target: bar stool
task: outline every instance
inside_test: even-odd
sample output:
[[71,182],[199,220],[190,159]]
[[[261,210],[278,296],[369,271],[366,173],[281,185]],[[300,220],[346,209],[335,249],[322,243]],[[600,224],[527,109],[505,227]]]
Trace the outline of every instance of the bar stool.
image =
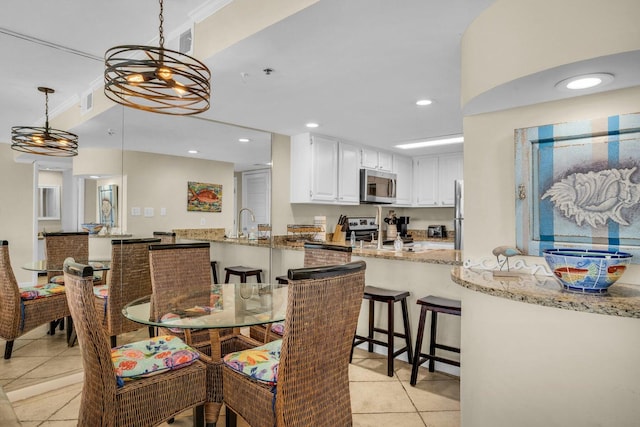
[[213,282],[214,284],[218,284],[219,283],[217,273],[217,261],[211,261],[211,266],[213,277]]
[[233,266],[231,267],[226,267],[225,270],[226,272],[225,283],[229,283],[230,275],[235,275],[241,277],[241,283],[246,283],[247,277],[254,276],[256,277],[258,283],[261,283],[261,277],[262,269],[243,266]]
[[[461,316],[461,301],[455,300],[429,295],[429,296],[418,299],[416,303],[422,305],[416,341],[415,353],[413,357],[413,363],[410,384],[414,387],[417,381],[418,367],[429,359],[429,372],[434,372],[436,361],[460,367],[460,362],[438,356],[436,356],[436,349],[446,350],[451,352],[460,353],[460,348],[453,347],[437,343],[437,314],[440,313]],[[431,319],[430,336],[429,353],[425,354],[421,351],[427,311],[431,311]]]
[[[399,291],[371,286],[365,286],[363,299],[369,300],[369,324],[367,337],[355,334],[351,354],[351,359],[353,355],[353,348],[361,343],[368,342],[368,352],[373,352],[373,344],[375,344],[387,347],[387,373],[391,378],[393,375],[394,358],[405,352],[406,352],[410,364],[413,360],[413,356],[408,315],[407,298],[410,294],[408,291]],[[388,317],[388,322],[387,329],[377,328],[374,325],[375,311],[375,302],[387,303]],[[404,328],[404,333],[394,332],[394,305],[397,301],[401,303]],[[400,349],[394,351],[394,337],[404,338],[407,344]],[[383,333],[387,335],[387,342],[374,339],[374,332]]]

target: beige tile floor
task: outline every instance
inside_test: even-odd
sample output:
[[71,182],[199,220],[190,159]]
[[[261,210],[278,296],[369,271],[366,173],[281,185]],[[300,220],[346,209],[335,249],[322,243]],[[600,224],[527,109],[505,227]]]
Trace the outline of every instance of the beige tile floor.
[[[421,366],[417,384],[414,388],[409,384],[411,365],[401,361],[395,362],[395,375],[391,377],[386,376],[386,360],[384,356],[356,349],[349,373],[354,427],[384,426],[421,427],[460,427],[459,378],[441,373],[430,373]],[[81,375],[81,359],[78,346],[67,348],[63,331],[51,337],[46,334],[47,329],[43,326],[16,340],[13,357],[9,360],[0,359],[0,382],[11,401],[17,415],[25,427],[63,427],[76,426],[82,388]],[[179,427],[192,425],[191,411],[186,411],[171,426]],[[120,343],[146,338],[146,328],[118,339]],[[224,409],[217,424],[224,427]],[[4,341],[0,340],[0,349],[4,350]],[[248,425],[240,420],[238,425],[244,427]]]

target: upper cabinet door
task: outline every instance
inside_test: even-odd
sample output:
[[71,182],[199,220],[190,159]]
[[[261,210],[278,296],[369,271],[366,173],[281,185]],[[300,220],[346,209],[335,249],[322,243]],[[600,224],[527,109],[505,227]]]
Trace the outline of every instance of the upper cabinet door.
[[311,201],[328,201],[335,202],[337,198],[338,160],[338,141],[318,136],[312,136],[311,155],[312,160],[311,169]]
[[418,157],[414,162],[415,187],[416,193],[416,204],[419,206],[438,206],[438,156]]
[[367,148],[361,148],[361,165],[363,168],[376,169],[378,168],[378,152],[375,150]]
[[413,162],[411,158],[397,155],[393,155],[393,171],[397,176],[396,201],[395,205],[406,206],[412,205],[413,201]]
[[439,188],[438,190],[440,206],[454,206],[455,201],[454,192],[454,181],[463,178],[463,153],[453,153],[451,154],[444,154],[439,156]]
[[339,167],[338,178],[338,203],[345,204],[359,204],[359,173],[360,157],[359,159],[360,150],[355,146],[339,142],[339,159],[338,163]]
[[392,172],[394,169],[393,159],[393,155],[391,153],[383,152],[378,152],[378,169],[384,171],[388,172]]

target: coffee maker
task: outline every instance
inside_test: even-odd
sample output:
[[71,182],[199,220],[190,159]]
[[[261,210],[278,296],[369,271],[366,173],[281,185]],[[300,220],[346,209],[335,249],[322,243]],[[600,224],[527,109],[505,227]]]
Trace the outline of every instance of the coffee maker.
[[408,237],[408,226],[410,217],[406,216],[400,216],[397,221],[398,233],[399,233],[401,238],[405,238]]

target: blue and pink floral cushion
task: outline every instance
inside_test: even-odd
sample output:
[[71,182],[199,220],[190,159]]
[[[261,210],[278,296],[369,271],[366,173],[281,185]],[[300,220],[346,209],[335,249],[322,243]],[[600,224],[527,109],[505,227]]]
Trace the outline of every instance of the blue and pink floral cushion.
[[65,293],[65,288],[64,286],[52,283],[47,283],[26,287],[20,288],[21,300],[31,300],[35,299],[48,297]]
[[109,294],[109,289],[108,285],[104,284],[103,285],[99,285],[93,286],[93,290],[94,296],[98,297],[99,298],[107,298]]
[[246,350],[227,354],[223,359],[223,363],[232,369],[257,381],[264,382],[274,386],[277,382],[278,370],[280,359],[282,340],[275,340],[264,345]]
[[199,353],[190,347],[179,338],[174,336],[165,335],[116,347],[111,350],[111,356],[115,371],[118,386],[123,386],[124,382],[154,375],[188,366],[199,358]]
[[284,322],[276,322],[278,323],[273,323],[271,326],[271,331],[277,334],[282,335],[283,335],[284,331]]

